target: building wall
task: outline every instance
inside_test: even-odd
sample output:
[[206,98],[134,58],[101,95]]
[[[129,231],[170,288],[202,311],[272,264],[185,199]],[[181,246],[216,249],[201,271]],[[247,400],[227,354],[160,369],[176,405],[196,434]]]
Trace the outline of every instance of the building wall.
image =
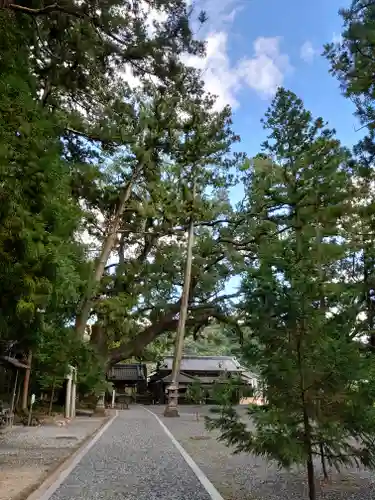
[[[154,401],[155,403],[164,404],[167,402],[167,396],[166,391],[170,383],[162,380],[172,372],[168,370],[161,370],[149,381],[148,388],[153,395]],[[204,401],[208,404],[213,404],[212,392],[215,382],[226,372],[218,371],[191,371],[185,370],[183,373],[189,376],[199,378],[208,379],[207,383],[202,382],[202,386],[208,391]],[[179,389],[179,400],[180,404],[189,404],[190,402],[186,400],[185,394],[189,384],[180,384]],[[233,405],[239,403],[241,397],[240,390],[233,401]],[[208,383],[212,380],[212,383]]]

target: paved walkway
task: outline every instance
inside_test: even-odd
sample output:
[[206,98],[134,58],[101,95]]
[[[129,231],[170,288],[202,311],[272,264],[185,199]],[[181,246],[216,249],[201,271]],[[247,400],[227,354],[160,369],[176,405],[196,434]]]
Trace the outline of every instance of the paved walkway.
[[206,500],[210,500],[210,497],[162,427],[152,414],[141,408],[133,408],[127,411],[122,411],[61,485],[49,499],[54,500]]

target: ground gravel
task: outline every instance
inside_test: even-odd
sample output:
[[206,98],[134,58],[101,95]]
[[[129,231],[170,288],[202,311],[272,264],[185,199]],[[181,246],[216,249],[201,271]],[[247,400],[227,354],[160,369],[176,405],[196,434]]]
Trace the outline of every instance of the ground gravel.
[[46,474],[74,451],[85,438],[93,433],[103,422],[103,418],[78,418],[62,428],[55,425],[45,425],[38,427],[17,427],[0,434],[0,500],[11,500],[18,497],[23,491],[27,491],[41,482]]
[[135,500],[210,500],[208,495],[171,441],[153,415],[138,407],[134,407],[128,410],[120,411],[119,415],[59,488],[52,496],[50,500],[116,500],[120,499]]
[[[246,454],[232,455],[230,449],[216,440],[217,433],[205,430],[203,417],[196,423],[194,414],[197,408],[180,406],[180,418],[166,418],[162,417],[163,407],[154,406],[149,408],[156,413],[220,492],[226,500],[303,500],[308,498],[304,471],[296,470],[289,472],[278,468],[255,456]],[[325,486],[318,482],[319,500],[375,500],[375,476],[373,472],[355,469],[347,470],[342,475],[332,474],[331,484]],[[202,415],[209,414],[209,408],[205,407],[200,409]]]

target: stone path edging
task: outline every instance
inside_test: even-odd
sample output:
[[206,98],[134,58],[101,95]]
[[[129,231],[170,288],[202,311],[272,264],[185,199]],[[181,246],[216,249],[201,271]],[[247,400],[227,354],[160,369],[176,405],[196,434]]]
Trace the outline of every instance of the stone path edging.
[[41,484],[32,487],[32,491],[24,492],[13,500],[48,500],[71,472],[102,435],[113,422],[117,416],[117,410],[114,415],[107,417],[99,427],[82,441],[71,455],[65,459],[51,471],[47,472],[47,477],[44,478]]
[[166,426],[158,416],[150,410],[146,408],[143,409],[152,415],[158,422],[166,434],[180,453],[185,461],[191,469],[198,479],[212,500],[224,500],[219,492],[204,473],[183,447],[177,440]]

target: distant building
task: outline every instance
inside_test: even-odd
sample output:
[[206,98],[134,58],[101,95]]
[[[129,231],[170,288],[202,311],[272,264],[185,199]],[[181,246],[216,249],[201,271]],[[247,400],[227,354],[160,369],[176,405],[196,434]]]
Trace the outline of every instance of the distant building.
[[[214,384],[226,381],[228,377],[235,376],[240,377],[245,387],[252,387],[256,389],[258,382],[256,375],[244,369],[240,364],[235,357],[225,356],[183,356],[181,363],[180,372],[178,379],[179,393],[180,402],[186,402],[186,392],[188,388],[194,381],[198,379],[205,390],[206,388],[206,403],[212,402],[212,391]],[[158,403],[166,403],[166,391],[171,382],[171,376],[173,360],[173,356],[167,356],[159,363],[155,372],[150,375],[148,384],[149,390],[153,395],[154,401]],[[240,399],[242,394],[238,393],[237,403]]]
[[107,380],[112,383],[118,397],[128,393],[131,388],[133,393],[136,398],[136,394],[144,394],[147,390],[147,369],[146,365],[141,363],[135,364],[118,363],[110,368],[107,373]]

